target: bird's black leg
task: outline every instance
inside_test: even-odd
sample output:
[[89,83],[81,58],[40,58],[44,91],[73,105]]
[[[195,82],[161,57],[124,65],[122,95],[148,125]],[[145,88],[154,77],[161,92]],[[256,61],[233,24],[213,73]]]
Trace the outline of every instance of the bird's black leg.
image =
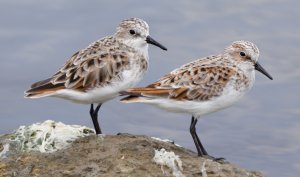
[[102,134],[102,132],[98,122],[98,112],[102,104],[100,102],[96,108],[95,110],[92,103],[90,109],[90,115],[92,119],[93,123],[96,133],[97,134]]
[[200,148],[202,153],[204,154],[202,155],[208,155],[208,154],[201,142],[198,136],[196,131],[196,127],[195,127],[197,123],[198,119],[194,118],[194,115],[192,118],[193,125],[192,129],[193,127],[193,132],[197,142]]
[[218,161],[222,161],[225,159],[223,158],[216,158],[212,156],[209,155],[202,144],[198,136],[196,131],[196,127],[195,127],[197,123],[198,119],[194,118],[194,116],[192,116],[191,126],[190,127],[190,131],[196,146],[198,152],[198,156],[205,157],[207,157],[213,160]]
[[197,119],[193,118],[195,117],[192,117],[190,127],[190,132],[192,137],[198,153],[198,156],[203,156],[204,154],[201,149],[200,145],[199,144],[200,140],[199,142],[197,136],[195,126],[197,122]]

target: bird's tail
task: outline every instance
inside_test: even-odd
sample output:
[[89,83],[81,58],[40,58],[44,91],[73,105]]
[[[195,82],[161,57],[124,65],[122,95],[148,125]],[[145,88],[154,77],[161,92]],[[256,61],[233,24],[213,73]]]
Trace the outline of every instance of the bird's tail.
[[148,100],[150,100],[155,97],[160,97],[167,96],[169,93],[169,89],[157,89],[147,87],[143,88],[133,88],[129,89],[126,91],[120,92],[121,96],[128,96],[120,100],[121,102],[130,103],[140,102],[144,102]]
[[31,85],[30,89],[29,89],[23,93],[25,94],[24,97],[27,98],[39,98],[53,95],[54,94],[56,90],[64,88],[64,86],[61,82],[61,84],[57,84],[55,85],[51,83],[51,78],[48,79],[44,80],[35,83]]
[[121,99],[120,101],[126,103],[131,103],[140,102],[141,100],[141,94],[136,93],[128,91],[122,91],[121,93],[120,91],[120,96],[128,96],[126,97]]

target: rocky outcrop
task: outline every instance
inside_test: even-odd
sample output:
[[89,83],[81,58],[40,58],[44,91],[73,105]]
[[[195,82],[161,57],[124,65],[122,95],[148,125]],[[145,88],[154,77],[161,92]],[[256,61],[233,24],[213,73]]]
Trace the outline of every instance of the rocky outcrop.
[[[143,177],[174,176],[179,177],[183,176],[224,177],[262,177],[262,173],[242,169],[228,162],[224,163],[220,163],[204,158],[198,157],[196,153],[169,142],[145,136],[125,134],[113,135],[94,135],[85,127],[81,129],[79,128],[83,135],[78,134],[76,139],[62,138],[66,141],[66,145],[60,144],[59,148],[56,147],[56,140],[52,137],[53,141],[48,141],[52,134],[48,132],[42,135],[40,130],[34,130],[39,132],[31,135],[35,136],[39,133],[40,140],[36,141],[29,135],[17,143],[16,133],[0,136],[0,176],[63,176],[67,177],[94,176],[116,177],[129,176]],[[49,151],[44,151],[41,146],[47,147],[46,141],[53,145],[51,149],[56,149]],[[60,131],[64,133],[58,136],[58,130],[56,130],[56,137],[67,135],[66,131]],[[29,142],[30,136],[32,141],[40,144],[35,146]],[[24,143],[36,148],[22,147],[17,146],[24,146]],[[50,132],[55,132],[54,130],[59,128],[59,126],[54,126]]]

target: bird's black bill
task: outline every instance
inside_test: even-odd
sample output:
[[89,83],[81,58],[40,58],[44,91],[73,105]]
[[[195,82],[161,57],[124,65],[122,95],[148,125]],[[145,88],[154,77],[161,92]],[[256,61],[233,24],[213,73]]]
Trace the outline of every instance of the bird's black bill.
[[156,46],[164,50],[167,50],[167,48],[162,45],[149,36],[147,36],[146,41],[148,43]]
[[271,80],[273,80],[272,76],[269,74],[268,73],[257,61],[255,65],[254,65],[256,70],[260,72],[266,76]]

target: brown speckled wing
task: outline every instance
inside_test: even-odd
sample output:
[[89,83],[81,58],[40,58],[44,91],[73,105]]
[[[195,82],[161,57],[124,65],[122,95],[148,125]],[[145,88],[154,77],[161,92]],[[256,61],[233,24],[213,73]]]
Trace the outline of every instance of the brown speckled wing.
[[84,92],[93,87],[98,86],[102,86],[110,84],[113,81],[117,81],[120,77],[121,72],[129,67],[129,59],[133,57],[132,51],[130,53],[131,48],[125,48],[126,46],[118,43],[113,37],[107,37],[92,44],[85,49],[78,52],[73,55],[58,72],[48,79],[34,83],[28,91],[25,92],[27,97],[44,94],[48,92],[52,92],[57,90],[66,88]]
[[224,88],[229,81],[232,76],[237,74],[237,71],[231,67],[227,67],[224,65],[216,64],[212,64],[211,60],[208,64],[206,59],[202,60],[197,60],[197,62],[192,62],[177,69],[173,71],[156,82],[144,88],[129,89],[128,91],[136,94],[139,93],[143,96],[167,97],[167,98],[179,100],[194,100],[203,101],[208,100],[214,97],[218,97],[222,92]]
[[122,50],[117,48],[121,46],[114,46],[114,48],[108,47],[104,45],[102,47],[100,42],[97,42],[90,46],[86,49],[73,55],[67,62],[63,68],[52,77],[51,81],[54,85],[62,83],[64,84],[65,88],[74,89],[80,91],[85,91],[92,87],[108,85],[113,80],[120,79],[120,72],[129,67],[129,58],[128,53],[122,52]]

